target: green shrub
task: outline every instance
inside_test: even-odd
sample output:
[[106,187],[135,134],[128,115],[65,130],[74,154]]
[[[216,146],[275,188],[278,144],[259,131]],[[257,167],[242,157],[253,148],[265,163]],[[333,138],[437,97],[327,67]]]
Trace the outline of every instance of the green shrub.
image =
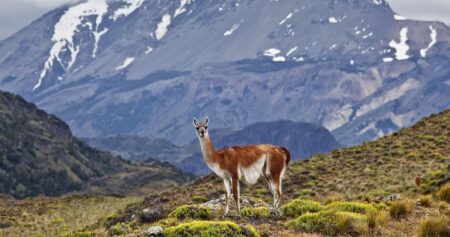
[[337,233],[335,216],[334,213],[324,212],[318,213],[306,213],[293,220],[288,221],[285,225],[287,228],[305,232],[310,233],[321,233],[327,235],[336,235]]
[[347,235],[356,236],[366,234],[368,233],[368,221],[366,216],[358,213],[346,212],[336,212],[336,227],[339,234],[343,235]]
[[288,221],[285,225],[287,228],[309,233],[320,233],[325,235],[334,236],[339,234],[342,235],[362,235],[368,233],[368,224],[367,217],[364,215],[356,213],[344,212],[337,212],[323,211],[316,213],[308,213],[304,214],[293,220]]
[[438,237],[449,236],[450,234],[449,229],[446,227],[450,224],[448,218],[444,216],[441,216],[437,217],[429,217],[421,221],[418,230],[418,236],[421,237]]
[[255,208],[242,208],[240,212],[243,217],[264,218],[266,218],[270,216],[270,211],[268,208],[264,207],[257,207]]
[[197,195],[195,195],[191,197],[191,200],[195,203],[204,203],[208,201],[208,199],[206,197]]
[[294,199],[294,200],[288,203],[281,207],[281,210],[284,216],[296,217],[306,213],[310,212],[312,213],[321,211],[324,207],[318,202],[313,201],[309,200],[298,199]]
[[212,214],[212,212],[211,208],[195,205],[184,205],[179,207],[168,215],[171,217],[174,217],[180,220],[189,219],[199,219],[206,220],[210,218]]
[[131,227],[128,224],[120,222],[114,225],[115,226],[110,227],[109,232],[112,235],[123,235],[127,234],[131,231]]
[[442,186],[439,191],[438,194],[438,196],[441,201],[446,201],[444,202],[450,203],[450,183],[447,184]]
[[[226,221],[192,221],[194,222],[184,223],[173,227],[167,228],[164,232],[164,237],[177,237],[181,236],[186,237],[228,237],[232,236],[241,237],[245,237],[244,232],[238,225],[232,222]],[[251,234],[257,234],[253,237],[259,237],[253,227],[249,228],[250,226],[248,224],[247,228]]]
[[386,214],[384,211],[380,211],[378,210],[376,211],[369,211],[366,215],[369,228],[373,229],[375,227],[384,225],[386,222]]
[[325,206],[325,209],[328,210],[336,212],[340,211],[344,212],[348,212],[364,214],[369,212],[372,211],[376,211],[376,209],[373,205],[365,203],[355,202],[348,202],[336,201],[338,202],[333,202]]
[[432,203],[432,199],[431,195],[422,195],[419,199],[419,204],[422,206],[426,207],[430,207]]
[[398,200],[391,202],[389,210],[390,216],[395,219],[399,219],[408,215],[412,212],[412,210],[414,207],[414,203],[408,200]]

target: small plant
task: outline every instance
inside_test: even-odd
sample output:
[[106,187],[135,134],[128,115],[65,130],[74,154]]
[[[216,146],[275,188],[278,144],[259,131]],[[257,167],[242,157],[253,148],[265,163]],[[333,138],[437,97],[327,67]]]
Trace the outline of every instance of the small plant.
[[412,210],[414,207],[414,203],[408,200],[404,199],[402,200],[398,200],[391,202],[389,210],[390,216],[395,219],[399,219],[408,215],[412,212]]
[[308,213],[304,214],[293,220],[288,221],[285,225],[287,228],[305,232],[310,233],[320,233],[329,236],[334,236],[339,234],[344,235],[365,235],[368,231],[368,226],[367,217],[364,215],[356,213],[344,212],[337,212],[324,211],[316,213]]
[[325,204],[329,204],[334,202],[343,201],[344,199],[343,195],[339,194],[331,194],[326,197],[324,202]]
[[348,202],[336,201],[338,202],[333,202],[325,206],[326,211],[327,210],[331,210],[337,212],[337,211],[348,212],[364,214],[369,212],[372,211],[376,211],[376,209],[373,205],[365,203],[355,202]]
[[241,211],[241,215],[245,217],[260,218],[266,218],[270,216],[270,211],[268,208],[264,207],[257,207],[255,208],[242,208]]
[[199,219],[206,220],[210,218],[212,214],[212,210],[210,208],[197,205],[184,205],[179,207],[171,213],[169,215],[170,217],[174,217],[180,220],[189,219]]
[[313,201],[309,200],[298,199],[294,199],[294,200],[281,207],[282,214],[285,216],[295,217],[310,212],[312,213],[321,211],[324,207],[318,202]]
[[449,230],[450,231],[447,227],[450,223],[448,217],[444,216],[439,216],[437,217],[429,217],[421,221],[419,227],[418,232],[418,236],[421,237],[438,237],[449,236],[450,234]]
[[364,215],[356,213],[346,212],[337,212],[336,215],[336,227],[337,229],[339,234],[345,235],[349,235],[354,236],[366,234],[368,231],[368,224],[367,217]]
[[419,199],[419,204],[422,206],[426,207],[430,207],[432,203],[432,199],[431,195],[422,195]]
[[[173,227],[167,228],[164,232],[164,237],[177,237],[181,236],[188,237],[227,237],[231,236],[242,237],[246,237],[245,230],[234,223],[229,221],[195,221],[188,223],[184,223]],[[259,237],[255,230],[251,225],[247,225],[247,235],[254,235],[251,237]]]
[[385,224],[386,222],[386,214],[384,211],[380,211],[376,210],[378,211],[370,211],[367,213],[366,213],[368,225],[370,229],[372,229],[378,226],[381,226]]
[[448,184],[443,185],[440,189],[438,193],[438,196],[441,201],[446,201],[444,202],[450,203],[450,183],[446,183]]
[[109,231],[111,235],[123,235],[127,234],[131,231],[131,227],[127,224],[122,222],[119,222],[110,228]]
[[206,197],[197,195],[195,195],[191,197],[191,200],[195,203],[204,203],[208,201],[208,199]]

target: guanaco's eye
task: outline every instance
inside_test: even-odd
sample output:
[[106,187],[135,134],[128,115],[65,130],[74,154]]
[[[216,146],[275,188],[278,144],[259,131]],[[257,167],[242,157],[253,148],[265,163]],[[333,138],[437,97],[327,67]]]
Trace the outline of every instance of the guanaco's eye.
[[196,130],[199,130],[199,127],[196,127]]
[[208,129],[208,126],[205,126],[205,129]]

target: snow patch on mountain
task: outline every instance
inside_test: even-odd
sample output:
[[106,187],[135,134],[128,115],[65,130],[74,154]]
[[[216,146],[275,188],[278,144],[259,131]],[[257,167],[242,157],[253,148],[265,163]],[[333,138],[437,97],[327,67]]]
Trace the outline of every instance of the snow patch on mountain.
[[394,19],[398,21],[408,20],[407,19],[407,18],[403,16],[398,15],[394,15]]
[[423,49],[420,50],[420,53],[423,58],[426,58],[428,50],[432,48],[435,44],[437,41],[437,30],[430,25],[429,28],[431,32],[430,35],[431,41],[428,46],[427,48]]
[[108,32],[108,29],[106,28],[102,31],[98,32],[98,30],[93,32],[94,37],[95,41],[94,47],[92,55],[93,58],[96,58],[97,50],[98,52],[98,45],[101,37]]
[[282,25],[283,24],[289,19],[293,16],[293,13],[289,13],[280,23],[279,21],[279,25]]
[[122,70],[126,68],[132,63],[134,62],[135,58],[133,57],[127,57],[122,64],[115,68],[116,71]]
[[292,48],[286,53],[286,56],[289,56],[293,53],[298,49],[298,46],[296,46]]
[[124,0],[125,4],[125,5],[117,9],[111,17],[112,20],[115,21],[121,17],[126,17],[131,14],[139,8],[144,2],[144,0]]
[[155,32],[155,35],[157,40],[161,40],[165,35],[168,31],[168,27],[171,23],[171,16],[168,14],[163,15],[163,16],[161,20],[162,21],[158,23],[157,28]]
[[417,80],[411,79],[409,79],[406,81],[401,85],[397,87],[392,89],[381,95],[375,97],[371,99],[370,100],[367,104],[362,105],[356,112],[356,117],[359,117],[384,105],[401,97],[407,93],[409,91],[417,88],[421,85],[420,84]]
[[396,59],[398,60],[402,60],[409,59],[410,56],[408,55],[409,45],[406,43],[408,39],[407,33],[408,35],[408,27],[405,27],[401,29],[400,34],[400,40],[398,43],[394,40],[392,40],[389,44],[390,47],[395,49],[396,51]]
[[243,19],[241,19],[240,23],[232,25],[230,29],[225,32],[224,35],[225,37],[230,35],[234,33],[235,30],[239,28],[240,25],[243,21]]
[[[106,0],[89,0],[91,1],[84,2],[69,8],[67,10],[56,24],[54,28],[54,33],[52,37],[54,44],[51,49],[49,58],[45,61],[44,67],[37,82],[33,88],[34,91],[42,85],[42,81],[53,66],[55,59],[65,70],[69,70],[75,62],[80,48],[74,44],[74,36],[80,25],[90,16],[96,16],[96,30],[103,20],[103,16],[108,12],[108,5]],[[70,60],[66,63],[60,59],[60,54],[65,50],[69,50],[71,54]]]
[[328,21],[330,22],[328,23],[338,23],[338,22],[337,18],[333,17],[329,17]]
[[373,0],[374,4],[379,5],[381,5],[383,2],[383,0]]
[[277,56],[282,52],[278,49],[274,48],[270,48],[270,49],[265,50],[263,54],[265,56],[272,57],[272,61],[277,62],[282,62],[286,61],[286,58],[283,56]]
[[188,0],[181,0],[180,2],[180,6],[176,9],[173,17],[175,18],[176,17],[181,14],[185,12],[186,10],[185,6],[192,3],[194,1]]

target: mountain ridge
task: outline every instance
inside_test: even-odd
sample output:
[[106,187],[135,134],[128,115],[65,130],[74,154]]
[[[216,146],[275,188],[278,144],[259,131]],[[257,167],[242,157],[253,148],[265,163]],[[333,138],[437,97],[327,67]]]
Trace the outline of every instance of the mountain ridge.
[[[212,114],[221,128],[240,128],[261,121],[289,120],[319,123],[333,132],[341,143],[349,145],[376,138],[412,124],[422,117],[449,108],[450,100],[447,94],[450,84],[446,79],[450,73],[443,65],[449,60],[450,28],[443,23],[405,20],[398,17],[386,1],[327,1],[313,2],[301,0],[275,1],[189,1],[120,0],[109,3],[106,13],[98,7],[88,14],[77,10],[76,29],[70,37],[52,42],[52,38],[58,31],[56,25],[69,10],[90,6],[90,1],[63,7],[49,13],[18,34],[0,43],[0,88],[20,94],[67,121],[76,135],[83,137],[104,137],[112,135],[129,135],[152,136],[171,140],[178,145],[183,145],[194,137],[187,128],[191,117],[197,114]],[[46,72],[40,88],[33,90],[42,72]],[[53,46],[59,53],[55,60],[49,61]],[[126,11],[115,19],[113,15]],[[51,61],[53,68],[45,70]],[[401,92],[398,96],[391,96],[396,91]]]

